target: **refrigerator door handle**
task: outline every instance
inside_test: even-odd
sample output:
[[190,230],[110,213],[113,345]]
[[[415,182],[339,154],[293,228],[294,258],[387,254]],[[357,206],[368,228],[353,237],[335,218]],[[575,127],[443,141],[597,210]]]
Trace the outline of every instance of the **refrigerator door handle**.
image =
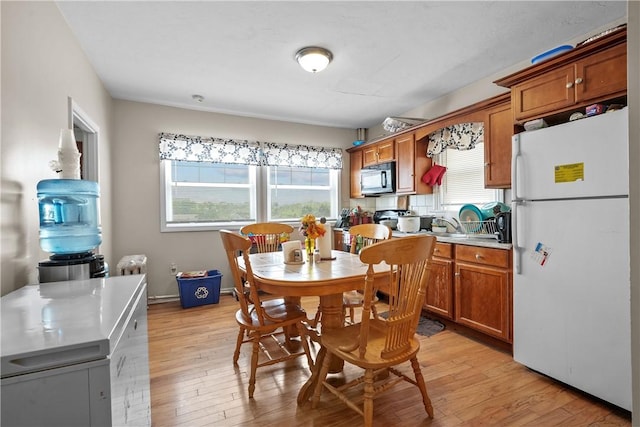
[[518,242],[518,238],[517,215],[518,217],[517,209],[523,202],[519,200],[513,200],[512,203],[511,225],[512,239],[512,244],[514,260],[514,270],[515,274],[521,274],[521,253]]
[[512,200],[522,200],[518,193],[518,170],[517,168],[518,164],[518,160],[521,155],[520,142],[520,136],[521,135],[517,134],[512,136],[512,159],[511,168],[512,174],[511,178],[512,190]]

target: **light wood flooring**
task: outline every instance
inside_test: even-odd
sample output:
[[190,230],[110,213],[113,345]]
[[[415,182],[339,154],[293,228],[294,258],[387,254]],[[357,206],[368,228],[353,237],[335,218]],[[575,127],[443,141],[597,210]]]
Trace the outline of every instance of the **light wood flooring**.
[[[182,309],[178,301],[149,305],[148,316],[152,423],[153,427],[172,426],[271,426],[275,427],[312,426],[353,427],[362,425],[362,418],[327,392],[323,394],[318,408],[312,409],[308,403],[301,407],[296,404],[297,391],[309,376],[306,359],[302,358],[258,369],[254,399],[249,399],[247,391],[251,349],[249,344],[244,344],[238,367],[233,366],[232,357],[238,331],[234,316],[238,302],[230,295],[221,295],[219,304]],[[435,412],[434,420],[426,417],[418,389],[404,382],[376,399],[374,406],[374,424],[380,426],[631,426],[630,414],[529,370],[517,363],[506,353],[446,329],[431,337],[421,337],[421,349],[418,356]],[[302,303],[311,318],[318,304],[317,298],[303,298]],[[334,376],[335,382],[360,372],[347,365],[344,373]]]

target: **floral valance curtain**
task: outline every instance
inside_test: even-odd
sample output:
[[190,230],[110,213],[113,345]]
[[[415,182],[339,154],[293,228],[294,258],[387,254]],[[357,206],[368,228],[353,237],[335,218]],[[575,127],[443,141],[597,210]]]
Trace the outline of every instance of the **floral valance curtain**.
[[338,148],[314,147],[310,146],[282,144],[242,140],[192,136],[164,133],[159,133],[159,151],[161,160],[197,161],[206,162],[256,165],[306,167],[336,169],[342,169],[342,150]]
[[263,146],[264,164],[270,166],[286,166],[333,169],[342,169],[342,150],[338,148],[315,147],[311,146],[282,144],[264,142]]
[[166,160],[195,161],[206,162],[240,164],[253,165],[259,165],[261,161],[260,143],[243,140],[226,139],[205,137],[189,136],[164,133],[159,134],[159,144],[160,160]]
[[471,122],[469,123],[463,123],[445,127],[434,132],[429,135],[429,142],[427,148],[427,157],[432,157],[440,153],[449,147],[460,150],[466,150],[473,149],[476,144],[484,142],[484,122]]

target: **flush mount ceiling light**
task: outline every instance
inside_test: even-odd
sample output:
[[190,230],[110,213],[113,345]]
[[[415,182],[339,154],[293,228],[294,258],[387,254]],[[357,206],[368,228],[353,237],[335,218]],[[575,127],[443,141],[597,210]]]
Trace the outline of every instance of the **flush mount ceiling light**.
[[314,73],[324,70],[332,60],[333,56],[331,52],[321,47],[306,47],[299,50],[296,54],[296,60],[304,70]]

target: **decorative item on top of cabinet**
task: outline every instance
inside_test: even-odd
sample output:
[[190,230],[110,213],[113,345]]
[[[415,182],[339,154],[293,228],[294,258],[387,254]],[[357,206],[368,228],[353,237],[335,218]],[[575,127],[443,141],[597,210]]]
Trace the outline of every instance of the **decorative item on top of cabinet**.
[[363,152],[363,167],[391,161],[395,160],[395,149],[394,138],[389,138],[368,146],[364,146],[362,150]]
[[512,343],[512,290],[511,251],[507,250],[464,245],[455,245],[455,321],[461,324],[507,342]]
[[454,320],[453,269],[453,245],[449,243],[438,242],[435,247],[432,259],[428,285],[427,287],[424,308],[429,311],[451,320]]
[[511,88],[514,121],[520,124],[536,118],[544,118],[551,124],[566,121],[571,113],[590,104],[606,101],[620,101],[626,96],[627,82],[626,27],[607,35],[557,56],[495,81],[499,86]]
[[358,150],[350,152],[350,198],[362,198],[361,186],[360,177],[362,166],[363,154],[363,150]]

